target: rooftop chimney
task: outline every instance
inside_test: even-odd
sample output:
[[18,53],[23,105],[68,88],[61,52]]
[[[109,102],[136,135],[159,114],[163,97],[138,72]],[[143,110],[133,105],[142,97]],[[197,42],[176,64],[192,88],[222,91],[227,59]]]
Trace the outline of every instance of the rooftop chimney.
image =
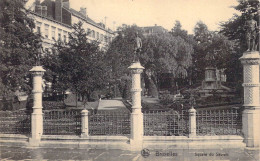
[[87,9],[83,7],[81,7],[79,12],[85,17],[87,17]]
[[55,0],[55,20],[61,22],[62,22],[62,0]]
[[40,5],[40,0],[35,0],[35,5]]
[[63,0],[63,6],[68,9],[70,8],[70,4],[69,0]]

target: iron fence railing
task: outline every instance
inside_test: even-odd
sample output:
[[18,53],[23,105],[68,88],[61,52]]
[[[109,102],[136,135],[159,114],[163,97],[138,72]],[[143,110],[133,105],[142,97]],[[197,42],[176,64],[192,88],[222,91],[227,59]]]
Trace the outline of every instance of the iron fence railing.
[[189,125],[188,123],[189,119],[188,112],[187,110],[183,110],[179,112],[177,111],[154,111],[150,112],[148,111],[144,113],[144,135],[147,136],[184,136],[188,135],[188,129]]
[[30,134],[31,130],[31,118],[30,113],[29,111],[19,110],[17,111],[0,111],[0,133],[5,134]]
[[129,135],[130,133],[130,113],[128,112],[123,112],[125,113],[119,112],[99,111],[98,113],[90,115],[89,118],[89,134],[92,135]]
[[197,111],[196,117],[197,131],[197,135],[241,135],[242,133],[242,117],[241,112],[237,109],[226,109],[224,110],[201,110]]
[[80,135],[81,133],[81,111],[79,110],[66,111],[62,110],[56,110],[54,111],[44,111],[43,128],[43,134],[46,135]]

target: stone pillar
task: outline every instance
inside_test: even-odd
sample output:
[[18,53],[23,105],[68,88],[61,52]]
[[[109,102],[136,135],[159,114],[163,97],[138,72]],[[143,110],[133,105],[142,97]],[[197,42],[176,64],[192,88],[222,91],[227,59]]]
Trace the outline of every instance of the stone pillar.
[[188,113],[189,111],[189,137],[193,137],[196,136],[196,111],[193,107],[193,105],[191,109],[189,109]]
[[82,121],[81,119],[82,128],[81,126],[82,130],[81,133],[81,137],[84,137],[89,136],[89,130],[88,121],[88,117],[89,113],[88,110],[84,109],[84,111],[83,109],[81,113]]
[[260,127],[259,125],[260,121],[260,90],[259,73],[260,55],[258,51],[248,51],[250,52],[245,52],[241,58],[240,57],[241,62],[243,65],[243,73],[244,79],[243,83],[244,91],[244,106],[245,108],[243,112],[242,119],[242,125],[245,142],[247,147],[252,148],[259,148],[259,144],[260,140],[259,141]]
[[141,105],[141,90],[142,92],[141,85],[141,79],[140,75],[143,71],[144,67],[141,66],[140,62],[135,62],[128,68],[131,69],[132,77],[132,86],[131,90],[132,94],[132,104],[131,123],[131,134],[130,143],[134,149],[138,150],[142,148],[143,136],[143,114],[141,110],[142,106]]
[[45,71],[42,67],[43,66],[35,66],[29,71],[32,73],[33,79],[33,90],[32,90],[34,102],[33,100],[33,112],[31,116],[31,137],[29,140],[30,145],[33,146],[38,146],[40,142],[43,131],[43,125],[42,100],[42,91],[43,93],[42,84],[42,77]]

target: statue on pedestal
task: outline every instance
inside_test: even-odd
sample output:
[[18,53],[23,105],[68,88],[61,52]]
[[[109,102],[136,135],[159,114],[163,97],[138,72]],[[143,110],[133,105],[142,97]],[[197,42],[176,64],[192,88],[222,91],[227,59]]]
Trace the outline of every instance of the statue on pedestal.
[[257,22],[253,19],[253,15],[251,13],[249,16],[249,20],[246,21],[245,26],[246,33],[247,49],[248,47],[247,51],[255,51],[256,49],[255,40],[256,42],[257,32]]
[[138,32],[136,32],[136,34],[134,35],[136,35],[134,47],[134,62],[139,62],[139,59],[142,46],[142,41],[140,37],[138,37]]

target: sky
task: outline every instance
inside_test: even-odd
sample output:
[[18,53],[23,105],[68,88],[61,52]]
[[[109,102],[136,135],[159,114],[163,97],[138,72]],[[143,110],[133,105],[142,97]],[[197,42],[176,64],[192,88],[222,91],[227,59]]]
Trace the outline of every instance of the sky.
[[148,26],[153,26],[156,24],[165,28],[170,31],[174,25],[176,20],[180,21],[183,29],[187,30],[189,34],[192,34],[194,27],[198,21],[204,22],[208,27],[211,31],[219,30],[219,26],[220,22],[226,21],[230,19],[234,13],[240,14],[231,6],[235,6],[238,4],[237,0],[70,0],[71,8],[78,10],[82,7],[86,7],[88,16],[94,20],[98,22],[106,22],[106,25],[112,29],[116,29],[117,26],[121,26],[123,24],[131,25],[134,24],[141,27]]
[[[219,30],[219,26],[220,22],[224,22],[229,20],[233,15],[235,13],[240,14],[231,6],[235,6],[238,4],[237,0],[70,0],[70,7],[79,11],[81,6],[87,8],[87,13],[89,17],[97,22],[101,22],[105,23],[108,27],[114,30],[115,29],[123,24],[131,25],[134,24],[141,27],[148,26],[152,26],[156,25],[161,26],[168,30],[172,29],[174,25],[176,20],[180,21],[183,29],[187,30],[189,34],[192,34],[194,27],[198,21],[202,21],[208,26],[209,30],[215,31]],[[33,0],[29,0],[32,2]]]

